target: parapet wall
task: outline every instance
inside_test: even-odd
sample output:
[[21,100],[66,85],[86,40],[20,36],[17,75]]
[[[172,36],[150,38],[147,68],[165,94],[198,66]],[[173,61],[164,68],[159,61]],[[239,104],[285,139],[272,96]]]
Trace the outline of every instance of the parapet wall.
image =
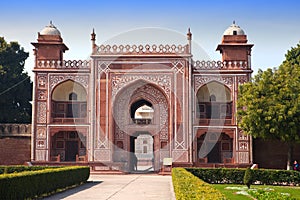
[[31,135],[31,124],[0,124],[0,138],[5,137],[30,137]]
[[31,157],[31,124],[0,124],[0,165],[21,165],[25,163],[26,162],[30,161]]

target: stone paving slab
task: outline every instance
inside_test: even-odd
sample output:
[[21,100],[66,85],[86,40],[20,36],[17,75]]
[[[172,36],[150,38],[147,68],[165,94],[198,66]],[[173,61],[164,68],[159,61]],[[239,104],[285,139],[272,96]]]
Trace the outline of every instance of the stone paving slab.
[[67,199],[76,199],[80,200],[85,199],[110,200],[171,200],[175,200],[171,176],[162,176],[154,174],[149,175],[141,174],[119,175],[94,175],[92,174],[89,179],[87,183],[83,185],[49,197],[45,198],[46,200]]

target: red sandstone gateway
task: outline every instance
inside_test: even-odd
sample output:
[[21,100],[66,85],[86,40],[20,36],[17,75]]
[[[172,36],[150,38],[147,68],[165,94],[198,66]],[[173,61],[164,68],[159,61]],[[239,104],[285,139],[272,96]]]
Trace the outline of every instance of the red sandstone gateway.
[[234,23],[224,32],[222,43],[218,45],[217,49],[222,55],[222,61],[193,61],[191,44],[192,34],[188,30],[186,45],[96,45],[96,35],[93,30],[91,37],[92,45],[90,59],[82,61],[63,61],[63,54],[68,48],[63,42],[60,31],[51,23],[39,33],[37,42],[33,43],[36,60],[34,71],[35,75],[34,86],[32,139],[32,162],[40,164],[77,164],[90,165],[93,170],[114,170],[124,172],[133,171],[136,163],[138,171],[160,171],[164,165],[183,166],[246,166],[252,163],[252,142],[250,137],[245,135],[237,126],[236,111],[237,90],[239,85],[249,81],[251,73],[251,49],[253,44],[247,44],[247,37],[242,29]]

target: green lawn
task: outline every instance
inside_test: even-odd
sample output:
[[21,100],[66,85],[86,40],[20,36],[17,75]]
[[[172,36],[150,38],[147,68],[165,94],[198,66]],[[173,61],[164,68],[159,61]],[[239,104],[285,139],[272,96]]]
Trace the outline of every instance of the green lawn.
[[[227,196],[225,197],[231,200],[246,200],[253,199],[253,198],[241,194],[237,194],[238,191],[245,191],[249,190],[243,185],[223,184],[212,184],[213,188],[214,187],[223,193],[223,194]],[[290,194],[291,199],[298,199],[300,200],[300,187],[279,186],[273,186],[257,185],[253,186],[252,184],[251,189],[259,189],[268,190],[271,192],[287,193]],[[275,195],[273,195],[277,197],[273,200],[277,199],[281,199],[281,198]],[[261,198],[264,199],[272,199],[269,197],[265,198]],[[228,189],[228,188],[232,188],[233,189]],[[260,199],[259,197],[258,200]]]

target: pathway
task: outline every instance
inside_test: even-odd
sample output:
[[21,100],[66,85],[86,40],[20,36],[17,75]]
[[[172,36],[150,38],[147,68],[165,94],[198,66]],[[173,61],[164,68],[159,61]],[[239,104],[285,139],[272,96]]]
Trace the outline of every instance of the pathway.
[[175,196],[173,191],[172,180],[171,176],[164,176],[153,174],[131,174],[129,175],[91,175],[87,183],[83,185],[66,191],[58,194],[53,195],[44,199],[49,200],[68,199],[89,200],[87,199],[108,200],[171,200],[175,200]]

